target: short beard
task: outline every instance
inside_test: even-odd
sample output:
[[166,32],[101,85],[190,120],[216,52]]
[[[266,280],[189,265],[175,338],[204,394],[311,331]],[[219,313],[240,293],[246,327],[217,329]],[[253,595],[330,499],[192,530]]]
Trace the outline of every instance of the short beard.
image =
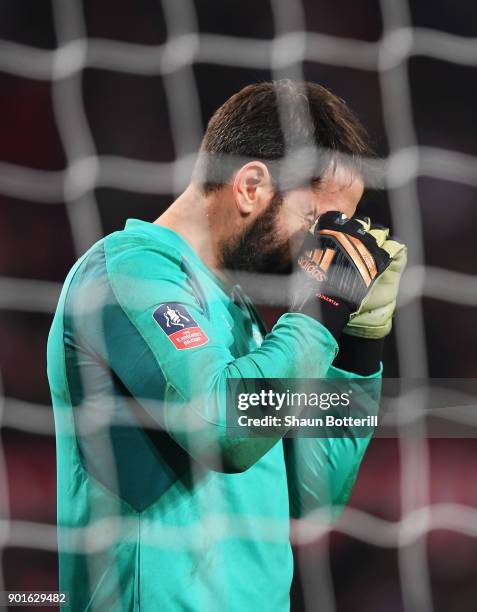
[[278,241],[277,216],[283,202],[283,195],[277,191],[273,196],[267,209],[255,220],[251,226],[245,229],[243,233],[234,240],[222,245],[221,252],[222,267],[231,271],[240,271],[260,273],[277,273],[286,274],[290,273],[292,268],[290,251],[288,241],[281,244]]

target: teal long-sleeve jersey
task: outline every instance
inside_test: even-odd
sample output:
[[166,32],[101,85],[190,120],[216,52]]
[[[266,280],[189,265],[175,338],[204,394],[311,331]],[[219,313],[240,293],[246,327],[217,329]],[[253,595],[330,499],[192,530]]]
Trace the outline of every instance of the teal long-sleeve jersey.
[[323,505],[343,506],[348,497],[369,438],[324,439],[316,438],[297,439],[284,446],[281,440],[240,440],[226,435],[224,389],[228,377],[261,378],[315,378],[356,376],[331,366],[338,350],[336,340],[320,322],[300,313],[283,314],[269,333],[250,300],[237,285],[231,293],[178,234],[160,225],[129,219],[124,230],[112,234],[95,244],[72,268],[64,285],[48,340],[48,370],[55,420],[57,463],[57,498],[60,589],[68,593],[71,610],[157,611],[199,610],[241,612],[248,609],[274,612],[288,610],[293,567],[289,535],[290,516],[298,516]]

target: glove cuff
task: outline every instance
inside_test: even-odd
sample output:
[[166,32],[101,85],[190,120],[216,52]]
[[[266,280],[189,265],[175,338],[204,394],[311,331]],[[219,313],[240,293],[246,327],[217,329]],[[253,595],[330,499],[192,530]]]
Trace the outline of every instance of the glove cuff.
[[333,363],[334,367],[362,376],[369,376],[378,372],[382,359],[384,343],[384,338],[376,339],[365,339],[343,334],[339,341],[339,352]]

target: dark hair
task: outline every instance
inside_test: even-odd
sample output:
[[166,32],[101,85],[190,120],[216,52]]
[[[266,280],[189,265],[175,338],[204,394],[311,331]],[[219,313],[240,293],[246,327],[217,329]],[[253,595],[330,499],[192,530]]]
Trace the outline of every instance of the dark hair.
[[[202,142],[196,169],[196,176],[206,194],[221,189],[243,163],[256,159],[267,163],[274,183],[282,190],[319,182],[325,170],[330,167],[335,168],[339,161],[359,175],[363,175],[365,158],[374,156],[366,130],[343,101],[324,87],[315,83],[280,80],[249,85],[228,99],[214,114],[210,120]],[[291,156],[293,163],[286,167],[286,160]]]

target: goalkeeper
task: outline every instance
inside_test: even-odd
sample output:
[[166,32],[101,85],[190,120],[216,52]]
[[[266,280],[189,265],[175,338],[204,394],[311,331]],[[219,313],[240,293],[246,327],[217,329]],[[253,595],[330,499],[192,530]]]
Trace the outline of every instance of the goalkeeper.
[[[226,435],[223,393],[227,378],[347,378],[356,376],[380,379],[383,338],[390,332],[400,274],[405,263],[405,246],[389,239],[386,230],[352,218],[363,192],[363,157],[369,154],[366,132],[343,102],[317,84],[280,81],[247,86],[224,103],[209,121],[191,184],[154,223],[134,219],[96,244],[74,265],[66,280],[51,329],[48,346],[48,373],[53,401],[57,444],[58,526],[60,589],[68,592],[71,610],[157,611],[287,611],[293,570],[288,521],[324,506],[338,512],[347,501],[369,438],[236,439]],[[269,332],[241,286],[232,283],[230,270],[258,273],[287,272],[298,261],[293,302]]]

